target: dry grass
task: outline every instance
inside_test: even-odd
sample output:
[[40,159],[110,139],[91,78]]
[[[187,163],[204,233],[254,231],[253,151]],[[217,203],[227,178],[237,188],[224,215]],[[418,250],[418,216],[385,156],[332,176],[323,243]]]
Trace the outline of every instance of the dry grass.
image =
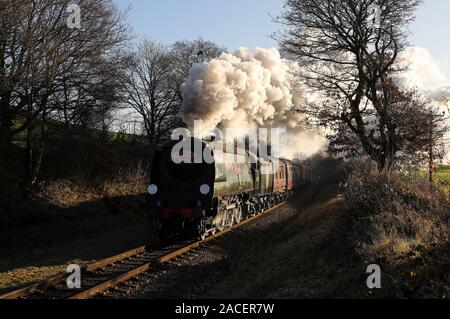
[[346,234],[347,225],[343,197],[338,194],[338,184],[343,178],[341,165],[328,157],[314,162],[314,168],[316,178],[314,183],[301,191],[291,205],[293,212],[291,217],[258,232],[258,240],[254,240],[246,255],[239,256],[238,261],[230,266],[231,273],[209,288],[202,297],[212,298],[360,298],[367,295],[364,272],[365,266],[358,257]]
[[16,200],[15,209],[21,209],[21,213],[8,218],[8,228],[2,230],[0,256],[0,293],[52,276],[63,271],[69,262],[75,259],[79,265],[94,259],[115,254],[127,249],[141,245],[152,239],[145,214],[145,198],[142,194],[145,190],[147,174],[139,165],[136,169],[123,170],[111,180],[105,180],[96,186],[81,179],[76,180],[62,179],[50,181],[40,184],[31,197],[25,197],[21,208]]
[[4,273],[0,273],[0,293],[4,288],[5,291],[24,286],[25,285],[54,276],[65,271],[66,265],[55,265],[53,266],[35,267],[31,266],[10,271]]
[[12,161],[4,162],[0,160],[0,290],[16,287],[49,276],[63,269],[68,262],[74,259],[84,262],[101,257],[105,257],[136,246],[141,245],[152,239],[145,211],[146,207],[146,190],[152,152],[141,140],[113,138],[98,135],[91,132],[76,132],[63,132],[49,140],[45,150],[42,166],[37,182],[32,189],[24,186],[24,149],[16,146],[12,149]]
[[108,140],[101,140],[94,136],[80,137],[62,136],[54,139],[47,147],[39,180],[33,189],[23,186],[23,164],[20,160],[22,149],[15,149],[17,160],[9,164],[2,163],[0,158],[0,241],[0,288],[12,287],[50,275],[59,270],[71,259],[80,257],[84,260],[93,259],[105,252],[118,251],[123,248],[123,244],[141,245],[150,239],[147,219],[145,215],[146,199],[145,195],[151,154],[147,146],[139,143]]
[[[43,279],[65,271],[67,264],[74,263],[81,265],[90,262],[118,254],[129,249],[145,244],[150,239],[146,220],[124,212],[119,216],[115,217],[113,221],[105,215],[102,219],[105,230],[100,230],[79,236],[74,236],[69,240],[65,240],[60,236],[58,242],[31,250],[22,250],[17,254],[9,258],[2,258],[0,261],[0,294]],[[91,220],[95,227],[98,223],[95,221]],[[34,240],[39,241],[35,237]]]
[[352,173],[345,186],[346,207],[352,228],[351,238],[355,245],[358,253],[369,263],[379,263],[385,272],[387,280],[384,291],[384,296],[399,297],[434,298],[450,297],[450,229],[449,225],[450,213],[450,204],[445,196],[437,190],[432,196],[427,192],[425,187],[426,183],[419,183],[405,182],[401,176],[394,175],[389,177],[372,173],[367,170],[357,170]]
[[145,192],[148,176],[148,172],[140,164],[134,169],[119,170],[116,175],[109,179],[105,179],[94,184],[81,178],[75,179],[61,179],[46,181],[40,184],[38,190],[34,193],[39,198],[46,201],[50,204],[60,207],[73,207],[78,205],[83,202],[99,200],[123,196],[137,195]]
[[249,251],[247,255],[242,255],[237,264],[230,266],[233,272],[206,291],[203,297],[210,298],[273,298],[277,299],[294,298],[347,298],[364,296],[366,290],[364,285],[365,281],[363,274],[364,266],[359,264],[351,246],[346,244],[344,231],[345,225],[345,214],[343,210],[343,199],[330,194],[322,194],[319,200],[313,197],[314,203],[304,209],[293,208],[301,207],[304,201],[308,202],[311,198],[300,196],[292,208],[296,210],[292,218],[261,232],[260,239]]

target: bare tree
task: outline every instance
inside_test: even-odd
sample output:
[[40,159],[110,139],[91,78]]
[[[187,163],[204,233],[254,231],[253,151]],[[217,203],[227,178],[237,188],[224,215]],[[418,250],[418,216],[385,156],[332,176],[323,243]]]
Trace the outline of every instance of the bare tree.
[[145,40],[140,45],[127,69],[126,74],[123,79],[124,99],[125,104],[135,110],[142,118],[146,134],[150,145],[153,149],[165,136],[169,135],[172,129],[180,125],[180,119],[178,115],[180,105],[179,90],[176,73],[174,71],[174,59],[167,47]]
[[226,49],[218,46],[216,43],[199,38],[198,40],[190,41],[178,41],[174,43],[171,47],[171,52],[174,57],[175,61],[174,68],[179,77],[183,82],[188,77],[190,69],[194,63],[208,62],[212,59],[217,57],[224,52],[226,52]]
[[226,48],[219,47],[216,43],[199,38],[199,39],[192,41],[178,41],[171,45],[170,50],[174,60],[175,82],[178,87],[179,99],[182,100],[181,87],[187,78],[192,65],[196,63],[208,62],[212,59],[217,57],[224,52],[226,52]]
[[286,0],[287,10],[278,21],[287,27],[287,31],[279,35],[278,39],[283,49],[300,62],[302,69],[300,77],[304,80],[303,84],[311,91],[323,97],[319,102],[309,103],[299,110],[317,120],[317,124],[325,125],[338,132],[345,127],[356,137],[365,153],[376,162],[380,171],[389,171],[393,166],[397,152],[401,149],[399,126],[389,109],[391,102],[389,83],[396,73],[403,69],[399,64],[399,55],[406,46],[408,34],[405,30],[407,25],[414,17],[415,10],[421,1],[414,0]]
[[142,118],[145,132],[152,148],[159,144],[161,140],[170,136],[171,130],[183,124],[179,116],[179,112],[182,101],[181,88],[189,73],[190,69],[194,63],[206,62],[220,55],[224,50],[212,42],[200,39],[195,41],[179,41],[168,47],[149,41],[143,41],[135,52],[122,83],[125,93],[124,98],[125,104],[135,110]]
[[[395,146],[396,152],[392,153],[393,159],[392,163],[398,167],[422,164],[435,161],[443,158],[445,149],[443,143],[444,136],[448,129],[447,121],[449,117],[448,111],[444,110],[438,103],[434,103],[423,97],[421,93],[415,90],[407,91],[401,90],[391,81],[386,81],[384,90],[389,93],[389,104],[385,108],[388,115],[396,129],[395,136],[391,136],[390,139],[395,142]],[[340,123],[337,127],[334,133],[329,135],[329,149],[332,153],[349,158],[361,158],[367,156],[359,138],[351,130],[345,123]],[[370,118],[364,118],[367,122],[367,127],[371,130],[371,134],[375,134],[377,119],[373,117],[371,122]]]
[[[67,123],[76,123],[77,118],[84,117],[101,104],[106,108],[111,100],[110,88],[113,82],[110,77],[117,63],[116,59],[119,48],[127,38],[123,14],[116,9],[111,0],[82,0],[74,2],[67,0],[29,0],[25,1],[5,0],[0,3],[0,126],[1,135],[0,148],[3,156],[8,156],[13,137],[25,130],[27,138],[26,180],[30,183],[34,180],[42,158],[46,137],[55,131],[48,131],[47,123],[65,119]],[[69,4],[78,3],[81,10],[81,25],[80,29],[68,27]],[[33,153],[35,135],[34,130],[40,126],[40,136],[38,143],[40,156],[34,161]]]

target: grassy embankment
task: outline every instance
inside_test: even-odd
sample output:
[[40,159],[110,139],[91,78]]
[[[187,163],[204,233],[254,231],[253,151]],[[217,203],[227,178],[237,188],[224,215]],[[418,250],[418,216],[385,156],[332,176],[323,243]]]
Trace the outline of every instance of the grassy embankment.
[[[371,172],[366,168],[359,170],[347,169],[348,177],[343,177],[341,164],[332,165],[332,160],[326,160],[330,165],[317,164],[314,175],[321,177],[309,188],[319,190],[311,205],[305,205],[301,200],[297,202],[298,214],[290,223],[281,225],[269,240],[261,247],[256,247],[247,257],[232,267],[233,272],[209,289],[204,296],[223,298],[227,297],[238,298],[246,297],[265,298],[435,298],[450,297],[450,204],[444,195],[438,191],[431,198],[427,192],[427,184],[425,179],[414,184],[395,173],[391,178]],[[369,290],[366,285],[366,267],[371,264],[379,264],[382,270],[382,289]]]
[[291,205],[298,211],[290,221],[273,227],[265,240],[261,240],[261,246],[252,248],[237,264],[230,267],[233,271],[206,291],[203,297],[211,298],[332,298],[362,296],[368,292],[365,287],[364,266],[348,239],[346,214],[344,208],[344,199],[339,192],[339,183],[344,180],[345,174],[341,165],[329,158],[316,164],[314,168],[314,182],[297,195]]
[[145,207],[145,192],[148,176],[151,153],[142,138],[121,134],[100,134],[100,132],[76,130],[72,132],[62,132],[48,141],[38,182],[32,190],[25,188],[22,183],[24,171],[24,135],[17,136],[11,156],[13,160],[8,164],[0,163],[0,177],[2,181],[0,185],[0,289],[18,287],[22,285],[51,275],[64,269],[66,264],[74,260],[81,263],[94,259],[108,256],[141,244],[149,239],[147,221],[144,215]]

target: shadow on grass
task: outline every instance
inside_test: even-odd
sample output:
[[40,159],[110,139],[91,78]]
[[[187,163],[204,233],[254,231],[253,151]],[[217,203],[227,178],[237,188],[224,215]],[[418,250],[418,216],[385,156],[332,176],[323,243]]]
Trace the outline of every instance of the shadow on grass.
[[63,208],[48,204],[36,203],[36,210],[31,219],[26,223],[7,223],[2,225],[1,239],[0,272],[31,266],[35,267],[56,265],[73,260],[87,261],[109,256],[114,253],[118,253],[127,248],[131,248],[151,240],[149,224],[145,215],[145,194],[140,195],[106,198],[94,201],[85,202],[75,207]]
[[247,227],[233,231],[217,241],[193,263],[182,259],[175,265],[163,266],[156,280],[131,298],[226,298],[331,298],[354,297],[365,293],[365,284],[364,269],[353,248],[345,238],[346,221],[343,215],[340,201],[331,187],[324,192],[324,188],[317,185],[310,187],[293,199],[290,204],[256,221]]

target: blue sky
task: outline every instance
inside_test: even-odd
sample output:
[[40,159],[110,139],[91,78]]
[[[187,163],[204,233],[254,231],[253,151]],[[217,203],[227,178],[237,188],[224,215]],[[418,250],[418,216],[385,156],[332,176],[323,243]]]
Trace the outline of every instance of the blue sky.
[[[281,12],[283,1],[279,0],[115,0],[121,9],[130,6],[129,21],[135,33],[139,38],[144,37],[164,43],[169,44],[178,40],[202,38],[213,41],[227,48],[231,51],[241,46],[250,47],[273,47],[278,45],[269,36],[280,29],[280,25],[273,23],[271,16],[275,16]],[[410,40],[412,45],[428,48],[434,60],[446,76],[450,79],[450,0],[425,0],[417,13],[417,18],[410,28],[413,34]]]

